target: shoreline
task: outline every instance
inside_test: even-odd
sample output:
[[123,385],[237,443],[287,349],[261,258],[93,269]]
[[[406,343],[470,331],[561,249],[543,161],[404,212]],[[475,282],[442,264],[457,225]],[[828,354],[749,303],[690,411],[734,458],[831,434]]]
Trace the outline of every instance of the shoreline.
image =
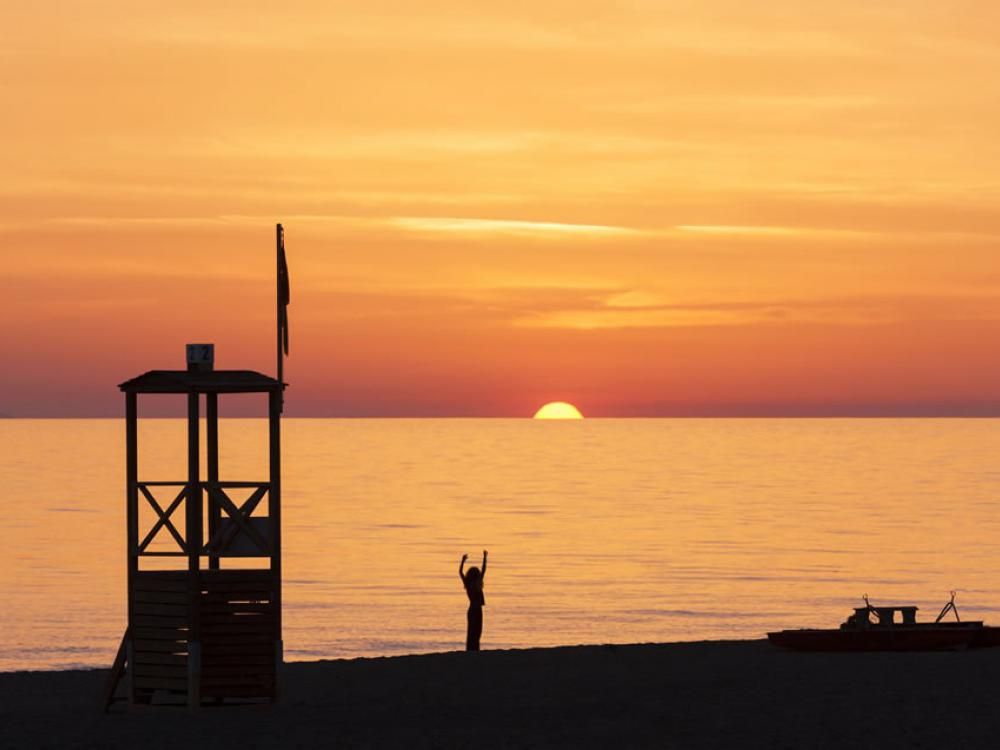
[[990,746],[995,738],[992,693],[1000,667],[1000,649],[959,652],[845,654],[807,654],[784,651],[759,640],[563,647],[294,662],[284,665],[282,699],[275,705],[208,707],[194,713],[183,708],[114,706],[106,715],[97,706],[106,670],[0,672],[0,747],[178,748],[319,747],[678,747],[837,747]]

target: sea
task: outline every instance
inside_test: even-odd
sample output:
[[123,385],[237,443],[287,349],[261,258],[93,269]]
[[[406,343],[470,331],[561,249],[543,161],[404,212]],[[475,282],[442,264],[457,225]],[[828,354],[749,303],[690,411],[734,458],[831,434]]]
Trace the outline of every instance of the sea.
[[[462,649],[467,601],[457,570],[463,553],[476,565],[489,550],[483,648],[502,649],[563,645],[763,638],[770,629],[838,625],[868,594],[873,604],[917,604],[919,620],[933,619],[954,590],[960,616],[1000,624],[1000,419],[593,419],[566,421],[483,419],[284,419],[283,424],[283,484],[284,647],[286,660],[388,656]],[[0,420],[0,581],[2,585],[0,671],[109,667],[126,626],[125,477],[123,420]],[[225,419],[220,427],[222,481],[264,481],[267,473],[266,424],[258,419]],[[141,481],[182,480],[186,475],[185,422],[150,418],[139,423]],[[171,537],[163,532],[150,549],[170,549]],[[148,509],[140,520],[145,531],[155,518]]]

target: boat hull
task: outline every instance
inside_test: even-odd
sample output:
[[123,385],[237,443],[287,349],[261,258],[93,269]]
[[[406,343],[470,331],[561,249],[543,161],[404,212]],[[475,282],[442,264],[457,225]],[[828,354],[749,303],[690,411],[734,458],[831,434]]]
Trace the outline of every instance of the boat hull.
[[927,626],[857,629],[812,629],[790,630],[768,633],[768,640],[774,645],[791,650],[817,652],[944,651],[1000,645],[1000,632],[983,633],[984,629],[999,632],[1000,628],[983,628],[981,623],[955,623],[959,626]]
[[984,626],[976,632],[974,637],[969,648],[990,648],[1000,646],[1000,627],[990,626]]

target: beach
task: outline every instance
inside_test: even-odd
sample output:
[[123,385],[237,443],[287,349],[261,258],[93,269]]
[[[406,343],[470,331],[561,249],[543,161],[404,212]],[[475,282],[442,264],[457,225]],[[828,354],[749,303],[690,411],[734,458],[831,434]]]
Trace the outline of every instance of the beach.
[[994,747],[998,728],[994,692],[1000,671],[1000,649],[945,653],[803,654],[782,651],[763,641],[712,641],[694,643],[585,646],[291,663],[283,668],[283,694],[277,705],[206,707],[197,712],[168,706],[127,708],[122,702],[103,714],[97,704],[106,673],[102,670],[0,673],[0,745],[4,748],[267,748],[616,747],[699,748]]

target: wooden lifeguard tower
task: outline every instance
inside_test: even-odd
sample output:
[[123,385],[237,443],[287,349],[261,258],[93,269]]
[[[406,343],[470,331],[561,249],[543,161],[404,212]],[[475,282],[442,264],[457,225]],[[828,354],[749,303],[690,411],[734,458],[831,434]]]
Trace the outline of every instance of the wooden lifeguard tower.
[[[110,680],[105,705],[109,703],[123,674],[130,704],[150,703],[158,694],[194,707],[228,699],[276,699],[282,655],[281,494],[280,421],[285,383],[281,382],[282,348],[287,353],[287,270],[284,266],[283,235],[279,224],[278,379],[250,370],[214,370],[214,346],[189,343],[187,370],[153,370],[118,385],[125,395],[126,427],[127,573],[128,624]],[[228,394],[265,394],[267,403],[268,467],[264,477],[234,480],[221,476],[219,460],[219,397]],[[139,476],[138,403],[140,394],[173,394],[187,399],[187,472],[185,478]],[[201,406],[204,402],[204,467],[202,463]]]

